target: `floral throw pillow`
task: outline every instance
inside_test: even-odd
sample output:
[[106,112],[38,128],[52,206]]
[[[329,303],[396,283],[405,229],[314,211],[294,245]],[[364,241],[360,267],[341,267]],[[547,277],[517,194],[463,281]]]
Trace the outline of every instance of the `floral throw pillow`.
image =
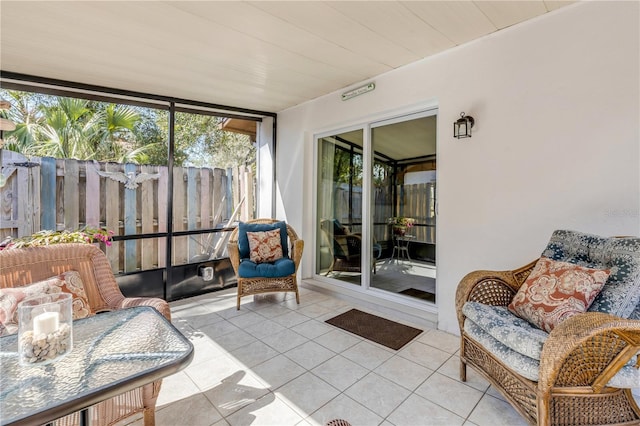
[[255,263],[273,262],[283,257],[283,253],[281,241],[280,229],[274,229],[274,230],[259,232],[247,232],[247,236],[250,250],[250,260]]
[[556,261],[542,256],[525,282],[514,297],[508,307],[510,311],[534,325],[548,332],[564,320],[572,316],[586,311],[602,289],[611,271],[585,267],[566,262]]
[[27,298],[48,294],[53,294],[62,292],[71,293],[73,297],[72,305],[73,315],[73,319],[78,319],[87,317],[93,314],[88,301],[81,278],[77,271],[67,271],[57,276],[22,287],[8,288],[0,289],[0,336],[7,334],[12,334],[17,332],[18,328],[17,307],[20,302]]

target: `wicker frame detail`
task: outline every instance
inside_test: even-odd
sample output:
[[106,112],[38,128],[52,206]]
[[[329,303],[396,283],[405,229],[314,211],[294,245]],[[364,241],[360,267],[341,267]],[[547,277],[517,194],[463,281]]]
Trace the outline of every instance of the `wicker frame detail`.
[[[295,265],[295,272],[291,275],[285,277],[269,278],[261,277],[247,278],[243,278],[238,275],[238,271],[241,260],[238,245],[238,227],[231,234],[228,244],[228,253],[235,273],[237,278],[237,309],[240,310],[241,297],[258,294],[273,292],[294,292],[296,297],[296,301],[299,305],[299,293],[297,283],[297,272],[302,256],[304,245],[304,241],[300,239],[295,231],[291,226],[287,224],[287,232],[290,249],[289,254]],[[249,220],[245,223],[256,224],[269,224],[278,222],[278,220],[266,218]]]
[[589,312],[571,317],[557,326],[550,334],[542,350],[538,383],[531,381],[517,374],[464,332],[464,317],[462,307],[466,301],[474,301],[497,306],[507,306],[535,265],[535,261],[513,271],[477,271],[469,273],[461,281],[456,292],[456,308],[461,333],[460,374],[462,380],[466,381],[466,366],[470,366],[494,386],[530,424],[543,426],[560,425],[640,425],[640,411],[629,389],[608,388],[606,384],[640,349],[640,321],[625,319],[601,313]]
[[[110,311],[132,306],[153,306],[169,320],[171,319],[169,304],[165,301],[157,298],[126,298],[121,292],[116,282],[107,258],[101,250],[90,244],[59,244],[54,245],[20,249],[0,250],[0,288],[19,287],[52,277],[66,271],[74,270],[79,272],[91,307],[94,312]],[[155,425],[155,406],[162,381],[157,381],[89,407],[90,425],[112,425],[139,413],[143,413],[145,426]],[[55,425],[79,425],[79,414],[75,413],[54,421]]]

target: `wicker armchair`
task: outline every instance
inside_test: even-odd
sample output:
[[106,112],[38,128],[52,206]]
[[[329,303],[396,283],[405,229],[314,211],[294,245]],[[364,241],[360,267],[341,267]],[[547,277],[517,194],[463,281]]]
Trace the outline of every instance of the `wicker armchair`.
[[[228,252],[232,265],[237,277],[237,309],[240,309],[241,298],[245,296],[271,292],[294,292],[296,297],[296,301],[299,305],[299,295],[297,283],[297,272],[302,256],[304,245],[304,241],[300,239],[295,231],[288,223],[286,227],[289,245],[289,256],[295,265],[295,269],[293,273],[285,276],[265,277],[242,277],[239,271],[241,262],[245,259],[241,259],[239,244],[238,240],[239,236],[239,227],[232,232],[228,243]],[[250,220],[245,223],[250,224],[275,224],[281,221],[270,219],[263,219]]]
[[[16,287],[23,286],[55,276],[67,271],[74,270],[79,272],[92,310],[96,313],[136,306],[152,306],[170,320],[170,308],[166,301],[155,298],[125,298],[119,290],[107,258],[101,250],[90,244],[60,244],[54,245],[21,249],[7,249],[0,251],[0,288]],[[90,425],[109,425],[117,423],[133,415],[143,413],[145,426],[150,426],[155,424],[155,405],[160,390],[161,380],[142,387],[97,404],[89,409]],[[78,425],[81,419],[78,412],[55,421],[56,425]]]
[[[332,272],[350,272],[361,273],[362,239],[361,235],[357,233],[352,233],[347,227],[342,225],[336,220],[325,219],[321,221],[320,227],[327,240],[329,251],[332,257],[332,261],[326,273],[327,276]],[[381,256],[382,250],[381,245],[374,241],[373,247],[372,268],[374,275],[376,272],[376,267],[377,259]]]
[[[457,289],[456,307],[461,333],[461,380],[466,381],[466,366],[470,366],[494,386],[530,424],[544,425],[617,425],[640,424],[640,411],[631,393],[631,387],[638,387],[637,373],[632,373],[630,385],[618,388],[609,383],[624,368],[632,372],[640,364],[632,359],[640,350],[640,320],[627,319],[599,312],[587,312],[570,317],[555,327],[544,341],[539,362],[538,380],[531,380],[518,373],[484,341],[464,325],[471,321],[462,310],[467,302],[478,302],[484,306],[507,306],[534,268],[535,261],[520,268],[509,271],[476,271],[464,276]],[[603,247],[611,247],[611,240],[588,235],[581,241],[574,231],[556,231],[543,256],[553,258],[563,250],[558,250],[566,240],[572,239],[570,244],[583,259],[588,252],[591,257],[585,263],[598,258],[611,260],[611,252],[604,253]],[[634,265],[622,274],[636,287],[629,292],[628,299],[637,299],[637,287],[640,282],[638,267],[640,263],[640,239],[634,238],[621,243],[618,252]],[[638,317],[640,307],[636,306],[630,317]],[[585,250],[582,241],[589,241],[591,251]],[[627,268],[619,262],[621,269]]]

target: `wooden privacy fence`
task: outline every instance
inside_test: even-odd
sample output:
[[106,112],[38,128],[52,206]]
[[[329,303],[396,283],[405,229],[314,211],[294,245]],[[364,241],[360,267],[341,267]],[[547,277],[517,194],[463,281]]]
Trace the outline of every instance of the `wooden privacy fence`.
[[[3,150],[3,184],[0,188],[0,238],[27,236],[40,230],[74,230],[86,226],[105,227],[118,235],[131,235],[167,232],[167,204],[172,203],[173,232],[223,227],[233,220],[231,216],[240,199],[245,199],[236,219],[246,220],[252,217],[254,201],[252,174],[245,168],[233,170],[187,167],[173,167],[173,197],[168,194],[168,169],[164,166],[151,166],[132,164],[103,163],[46,157],[26,158],[19,153]],[[115,273],[166,267],[166,237],[115,242],[105,250]],[[226,237],[217,233],[174,237],[173,265],[183,264],[203,255],[222,257],[226,244],[220,244],[220,238]],[[233,179],[234,173],[242,179]]]

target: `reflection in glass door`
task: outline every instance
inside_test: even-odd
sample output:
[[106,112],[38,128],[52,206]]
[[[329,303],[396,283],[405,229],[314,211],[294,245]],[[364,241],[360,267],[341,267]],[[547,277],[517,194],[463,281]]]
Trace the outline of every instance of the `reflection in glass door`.
[[371,141],[373,154],[372,171],[371,225],[373,241],[372,256],[375,260],[376,272],[371,277],[371,287],[434,303],[436,299],[435,236],[436,132],[436,115],[405,117],[371,125]]
[[317,211],[316,238],[316,274],[322,275],[357,285],[361,285],[362,243],[363,148],[363,129],[352,131],[320,138],[318,142]]

